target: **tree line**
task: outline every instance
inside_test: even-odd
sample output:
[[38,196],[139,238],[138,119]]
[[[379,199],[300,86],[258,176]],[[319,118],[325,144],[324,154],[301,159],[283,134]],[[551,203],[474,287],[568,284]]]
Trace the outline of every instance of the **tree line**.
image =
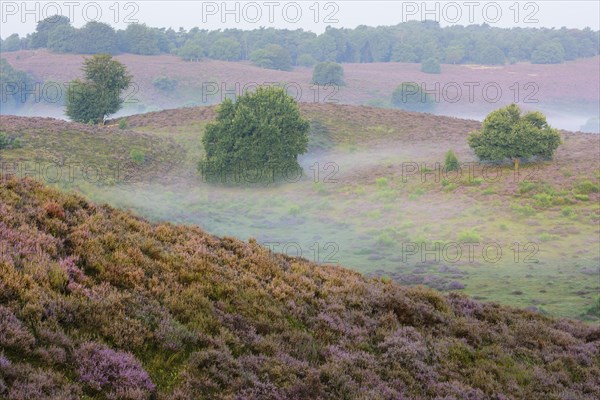
[[429,59],[451,64],[472,63],[495,65],[524,61],[536,63],[555,63],[595,56],[599,54],[599,32],[590,29],[506,28],[492,27],[486,24],[478,25],[441,27],[436,21],[411,21],[392,26],[369,27],[362,25],[353,29],[329,27],[320,35],[300,29],[296,30],[265,28],[250,30],[230,29],[209,31],[195,27],[191,29],[154,28],[141,24],[129,24],[125,30],[116,30],[107,24],[92,21],[79,28],[74,28],[66,16],[53,16],[39,22],[35,32],[24,37],[14,34],[0,41],[0,50],[5,51],[45,48],[60,53],[94,54],[103,53],[109,54],[130,53],[143,55],[176,54],[189,62],[205,58],[231,61],[250,60],[263,67],[286,70],[296,66],[312,66],[318,62],[357,63],[388,62],[408,62],[421,63]]

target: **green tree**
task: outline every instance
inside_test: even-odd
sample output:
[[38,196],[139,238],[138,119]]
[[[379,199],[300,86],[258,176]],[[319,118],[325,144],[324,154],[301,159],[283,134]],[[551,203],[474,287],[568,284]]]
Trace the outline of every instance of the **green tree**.
[[446,63],[454,64],[458,64],[462,62],[465,56],[465,50],[463,46],[459,45],[452,45],[447,48],[445,52],[445,59]]
[[18,108],[24,105],[27,99],[27,97],[23,95],[22,89],[31,87],[34,81],[30,75],[23,71],[18,70],[14,68],[4,59],[0,59],[0,97],[2,100],[2,107],[4,112],[11,108]]
[[344,72],[343,67],[339,64],[332,62],[323,62],[318,64],[314,67],[312,79],[313,84],[323,85],[330,84],[334,85],[341,86],[345,85],[344,78]]
[[297,103],[280,88],[260,87],[255,91],[242,96],[234,103],[228,98],[220,105],[216,121],[208,125],[202,141],[206,155],[205,160],[200,163],[200,169],[207,180],[227,182],[241,171],[251,178],[243,179],[247,182],[274,180],[277,175],[301,168],[296,158],[307,151],[309,123],[301,117]]
[[250,58],[253,63],[258,66],[264,68],[288,71],[292,69],[290,54],[288,50],[279,45],[271,44],[262,49],[256,50],[250,54]]
[[98,123],[102,122],[105,117],[118,111],[122,105],[121,93],[128,88],[131,82],[131,76],[124,65],[113,59],[111,55],[103,54],[87,58],[84,62],[83,70],[85,77],[83,81],[78,79],[70,82],[65,114],[75,121],[85,123],[89,122]]
[[176,52],[183,60],[188,61],[199,61],[202,56],[204,55],[201,43],[201,39],[196,37],[187,40],[183,46]]
[[241,56],[241,48],[240,43],[236,40],[232,38],[222,38],[215,41],[211,48],[210,53],[210,57],[214,59],[220,60],[231,61],[238,61]]
[[75,48],[74,43],[76,36],[76,29],[69,25],[60,25],[48,33],[47,48],[54,52],[61,53],[65,53],[72,52]]
[[531,60],[532,64],[556,64],[564,62],[565,58],[565,51],[561,43],[557,42],[549,42],[551,43],[546,43],[536,48],[536,50],[532,53]]
[[317,61],[312,55],[307,53],[302,53],[304,54],[299,55],[297,59],[297,64],[304,67],[310,67],[314,66],[317,62]]
[[90,21],[77,31],[75,43],[75,52],[82,54],[115,54],[118,50],[116,33],[110,25],[94,21]]
[[410,111],[425,112],[432,110],[435,104],[432,96],[422,90],[418,84],[414,82],[403,82],[393,91],[391,101],[392,105],[398,108]]
[[17,51],[21,49],[21,40],[18,34],[16,33],[7,37],[3,42],[3,44],[1,50],[5,52],[8,52]]
[[36,32],[32,34],[30,44],[30,48],[44,48],[49,47],[48,42],[51,33],[55,30],[61,28],[67,27],[71,27],[69,18],[65,16],[58,15],[54,15],[46,18],[38,22],[36,28]]
[[440,74],[441,72],[441,68],[440,64],[438,60],[433,58],[427,58],[421,65],[421,72],[432,74]]
[[124,42],[124,51],[135,54],[150,55],[159,54],[158,37],[152,28],[147,27],[145,24],[129,24],[125,31]]
[[501,161],[507,159],[512,159],[518,172],[520,159],[528,159],[534,156],[548,159],[552,157],[554,152],[561,142],[560,136],[557,130],[550,127],[547,123],[545,116],[539,112],[531,112],[521,115],[521,111],[517,105],[513,104],[492,112],[484,119],[482,129],[471,133],[468,138],[468,143],[475,153],[481,160],[490,161]]
[[489,46],[484,49],[480,52],[478,59],[479,63],[489,65],[504,65],[505,61],[505,55],[503,51],[499,47],[495,46]]
[[398,62],[413,63],[417,62],[418,58],[415,52],[413,47],[409,44],[403,43],[398,43],[394,48],[392,55],[392,61]]

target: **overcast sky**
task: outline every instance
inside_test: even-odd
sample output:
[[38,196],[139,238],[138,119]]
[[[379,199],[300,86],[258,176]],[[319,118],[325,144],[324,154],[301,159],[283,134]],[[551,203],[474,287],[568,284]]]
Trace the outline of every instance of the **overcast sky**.
[[583,28],[588,26],[595,30],[600,29],[600,1],[595,0],[585,1],[470,1],[318,1],[228,1],[223,7],[223,1],[98,1],[94,2],[65,0],[32,2],[12,1],[0,1],[1,19],[1,37],[5,38],[14,32],[23,35],[34,31],[37,21],[57,13],[70,17],[74,26],[79,27],[91,20],[105,22],[119,28],[125,28],[128,23],[141,22],[153,27],[191,28],[195,26],[209,30],[231,28],[254,29],[262,26],[293,29],[301,28],[320,33],[328,26],[353,28],[359,25],[392,25],[409,20],[438,20],[442,25],[480,23],[486,22],[492,26],[505,27],[554,27]]

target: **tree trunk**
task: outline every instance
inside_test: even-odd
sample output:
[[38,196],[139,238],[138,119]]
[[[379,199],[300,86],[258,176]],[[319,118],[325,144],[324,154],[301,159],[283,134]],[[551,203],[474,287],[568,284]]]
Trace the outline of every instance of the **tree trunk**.
[[518,176],[519,174],[519,170],[520,158],[515,158],[513,159],[514,163],[514,168],[515,176]]

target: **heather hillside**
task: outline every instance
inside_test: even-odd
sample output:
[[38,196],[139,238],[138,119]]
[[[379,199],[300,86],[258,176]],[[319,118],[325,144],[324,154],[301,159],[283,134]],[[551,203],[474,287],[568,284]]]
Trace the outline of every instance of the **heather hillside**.
[[[215,119],[215,107],[197,107],[160,111],[112,120],[105,126],[91,126],[52,119],[0,116],[0,134],[21,144],[0,149],[2,176],[36,177],[50,185],[79,192],[93,201],[132,211],[154,222],[168,222],[199,226],[212,234],[246,240],[251,237],[278,252],[303,256],[321,264],[339,264],[365,274],[388,278],[404,285],[422,285],[445,292],[459,291],[478,299],[533,310],[548,316],[578,318],[595,324],[600,320],[598,231],[600,190],[599,135],[561,131],[562,143],[551,162],[522,163],[520,176],[514,173],[512,164],[490,165],[479,163],[466,141],[468,133],[482,126],[477,121],[362,106],[300,103],[301,114],[310,122],[308,153],[298,159],[304,170],[300,176],[276,184],[232,187],[207,183],[196,167],[205,154],[201,144],[206,125]],[[443,174],[439,169],[449,148],[456,152],[463,169],[460,174]],[[408,246],[418,245],[425,249],[461,247],[462,255],[408,251]],[[486,258],[482,247],[492,245],[499,247],[499,259]],[[469,258],[465,240],[479,243],[473,257]]]
[[444,295],[421,287],[407,288],[387,279],[369,278],[341,267],[321,266],[303,259],[272,254],[252,239],[248,243],[229,237],[219,238],[194,227],[166,223],[152,224],[132,214],[51,189],[31,180],[5,179],[0,185],[0,397],[10,399],[394,399],[589,399],[600,397],[600,330],[575,321],[554,319],[527,311],[476,301],[459,294]]

